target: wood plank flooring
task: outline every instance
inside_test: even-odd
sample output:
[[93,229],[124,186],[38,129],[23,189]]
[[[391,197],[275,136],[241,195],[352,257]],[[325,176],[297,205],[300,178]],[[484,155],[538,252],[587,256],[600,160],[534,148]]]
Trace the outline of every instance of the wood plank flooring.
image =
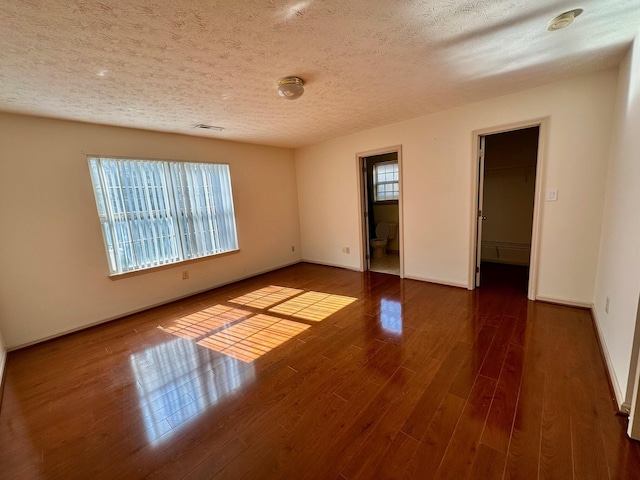
[[[626,419],[615,414],[589,311],[526,300],[526,279],[517,268],[486,266],[482,287],[473,292],[375,273],[360,273],[317,265],[299,264],[9,354],[0,417],[0,479],[45,479],[374,479],[640,479],[640,444],[626,438]],[[324,319],[328,306],[318,303],[304,308],[298,317],[271,312],[264,289],[254,306],[244,296],[242,305],[232,300],[270,286],[294,288],[300,291],[278,290],[275,307],[310,291],[356,299]],[[274,324],[279,318],[309,326],[288,341]],[[200,346],[220,344],[221,338],[235,346],[225,354]],[[258,358],[246,362],[231,354],[244,347]]]

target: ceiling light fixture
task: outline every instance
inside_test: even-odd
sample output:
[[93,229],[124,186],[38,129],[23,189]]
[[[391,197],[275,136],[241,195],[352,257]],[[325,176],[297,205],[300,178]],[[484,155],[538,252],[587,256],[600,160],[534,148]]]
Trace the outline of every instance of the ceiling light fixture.
[[298,77],[293,76],[283,78],[278,81],[278,92],[281,97],[291,100],[299,98],[304,92],[304,81]]
[[573,22],[576,17],[580,15],[584,11],[581,9],[575,9],[563,13],[557,16],[548,22],[547,27],[548,31],[556,31],[564,28],[568,26]]

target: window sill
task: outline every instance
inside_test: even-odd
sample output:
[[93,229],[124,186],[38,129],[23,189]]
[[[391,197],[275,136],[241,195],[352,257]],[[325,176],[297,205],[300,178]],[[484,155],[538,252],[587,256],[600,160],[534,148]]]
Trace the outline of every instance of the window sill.
[[398,205],[398,200],[389,200],[387,201],[374,201],[374,205]]
[[157,272],[157,271],[169,269],[213,259],[224,256],[233,255],[239,253],[240,249],[202,257],[175,262],[148,268],[117,274],[109,275],[109,279],[114,281],[131,277]]

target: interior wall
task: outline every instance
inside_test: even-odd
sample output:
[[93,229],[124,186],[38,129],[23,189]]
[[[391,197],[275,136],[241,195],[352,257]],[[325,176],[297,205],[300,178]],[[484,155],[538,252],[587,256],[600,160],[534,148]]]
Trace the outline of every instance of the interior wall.
[[[473,164],[476,154],[471,132],[550,116],[546,158],[546,175],[541,179],[543,188],[559,188],[559,201],[541,205],[541,236],[539,262],[538,297],[590,305],[593,298],[613,106],[615,97],[617,70],[610,69],[505,96],[323,142],[295,150],[303,259],[354,269],[362,269],[356,153],[401,144],[403,153],[403,212],[405,276],[465,287],[470,285],[470,254],[474,211],[471,196]],[[351,254],[342,253],[342,248],[349,246]]]
[[[640,203],[640,138],[638,134],[640,123],[640,37],[637,37],[632,47],[620,66],[611,151],[605,198],[601,245],[594,301],[594,311],[613,374],[619,387],[618,397],[630,403],[633,384],[634,372],[630,371],[630,367],[640,291],[640,218],[637,210]],[[605,309],[607,296],[609,300],[608,314]]]
[[[0,329],[9,348],[37,341],[259,273],[300,261],[301,255],[294,158],[292,150],[202,138],[6,114],[0,114],[0,216],[5,227],[0,238],[0,258],[4,273],[0,278]],[[240,251],[115,280],[108,279],[109,272],[88,169],[87,154],[107,155],[127,157],[229,163],[231,174]],[[182,281],[182,270],[189,270],[190,278]]]

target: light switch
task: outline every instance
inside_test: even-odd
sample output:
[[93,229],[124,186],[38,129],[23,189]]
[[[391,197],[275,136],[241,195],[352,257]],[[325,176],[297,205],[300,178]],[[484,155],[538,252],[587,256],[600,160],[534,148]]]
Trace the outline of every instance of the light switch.
[[547,201],[557,201],[558,197],[558,189],[556,188],[552,189],[549,189],[547,193]]

